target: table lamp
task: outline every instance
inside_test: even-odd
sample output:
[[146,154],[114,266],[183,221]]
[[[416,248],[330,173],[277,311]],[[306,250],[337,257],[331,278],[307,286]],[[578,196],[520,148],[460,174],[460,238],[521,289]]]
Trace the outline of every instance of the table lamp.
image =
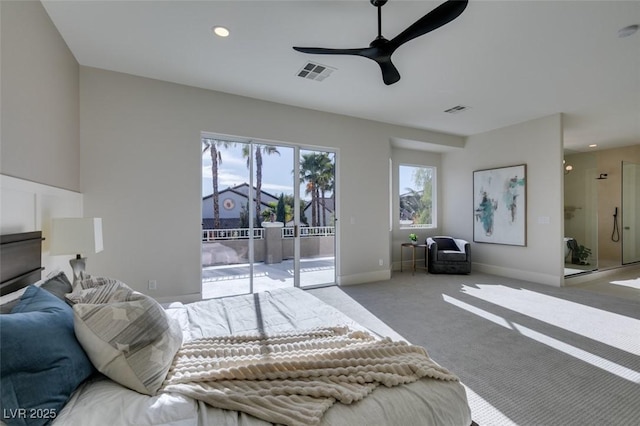
[[97,253],[103,251],[102,224],[102,218],[54,218],[52,221],[50,251],[51,255],[77,254],[75,258],[69,261],[73,271],[73,280],[74,286],[81,276],[85,269],[87,257],[82,257],[82,254]]

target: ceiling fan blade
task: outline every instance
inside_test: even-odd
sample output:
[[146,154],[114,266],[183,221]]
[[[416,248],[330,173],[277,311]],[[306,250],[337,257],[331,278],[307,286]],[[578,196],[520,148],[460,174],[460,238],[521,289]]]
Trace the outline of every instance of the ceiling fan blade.
[[454,20],[464,11],[468,4],[468,0],[448,0],[425,15],[391,40],[390,43],[394,49],[407,42],[434,30]]
[[351,55],[364,56],[362,52],[371,49],[369,48],[359,48],[347,49],[327,48],[305,47],[295,47],[294,45],[293,49],[300,52],[304,53],[313,54],[320,54],[343,55]]
[[373,47],[349,49],[317,48],[305,47],[292,47],[297,51],[304,53],[315,54],[326,54],[351,55],[364,57],[375,61],[381,68],[383,80],[386,85],[390,85],[400,80],[400,76],[399,72],[390,59],[391,54],[383,47]]
[[395,83],[399,81],[401,77],[399,72],[390,59],[383,61],[376,61],[379,65],[381,69],[382,73],[383,81],[386,85],[390,85]]

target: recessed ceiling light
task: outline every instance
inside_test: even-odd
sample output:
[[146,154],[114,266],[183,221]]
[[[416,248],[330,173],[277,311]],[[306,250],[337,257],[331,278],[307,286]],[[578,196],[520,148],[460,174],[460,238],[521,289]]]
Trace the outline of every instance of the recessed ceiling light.
[[228,37],[230,33],[230,31],[226,28],[222,26],[214,26],[212,29],[213,33],[218,36],[221,37]]
[[594,148],[597,147],[597,144],[592,144],[588,145],[590,148]]
[[639,25],[635,24],[634,25],[630,25],[623,28],[618,31],[618,37],[621,38],[627,37],[637,32],[639,28]]

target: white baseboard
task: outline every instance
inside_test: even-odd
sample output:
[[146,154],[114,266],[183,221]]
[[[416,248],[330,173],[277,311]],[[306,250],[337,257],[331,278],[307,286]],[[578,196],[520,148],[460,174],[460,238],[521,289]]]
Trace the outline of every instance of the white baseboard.
[[369,272],[350,275],[337,276],[337,285],[344,286],[360,284],[371,282],[380,281],[390,280],[391,276],[391,271],[388,269],[384,270],[374,271]]
[[[192,293],[184,295],[177,296],[173,296],[153,297],[157,302],[162,304],[166,304],[174,302],[180,302],[185,304],[200,301],[202,300],[202,293]],[[152,297],[152,295],[146,294]]]
[[473,263],[472,268],[475,271],[522,280],[558,287],[562,286],[563,277],[559,275],[557,276],[522,270],[478,263]]

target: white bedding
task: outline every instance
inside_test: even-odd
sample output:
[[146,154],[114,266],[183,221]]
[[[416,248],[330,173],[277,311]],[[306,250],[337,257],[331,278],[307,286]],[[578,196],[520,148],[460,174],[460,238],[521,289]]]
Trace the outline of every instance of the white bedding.
[[[291,288],[256,294],[204,301],[185,305],[179,303],[173,304],[166,309],[168,316],[180,323],[185,341],[198,338],[257,332],[275,333],[324,327],[345,325],[353,329],[365,329],[345,315],[302,290]],[[53,425],[173,425],[257,426],[270,424],[244,413],[218,409],[178,394],[161,394],[151,397],[128,389],[106,378],[97,378],[83,384],[60,413]],[[320,425],[433,425],[470,426],[471,418],[464,387],[460,383],[431,379],[423,379],[416,382],[391,388],[380,387],[361,401],[351,405],[335,404],[326,412]]]

